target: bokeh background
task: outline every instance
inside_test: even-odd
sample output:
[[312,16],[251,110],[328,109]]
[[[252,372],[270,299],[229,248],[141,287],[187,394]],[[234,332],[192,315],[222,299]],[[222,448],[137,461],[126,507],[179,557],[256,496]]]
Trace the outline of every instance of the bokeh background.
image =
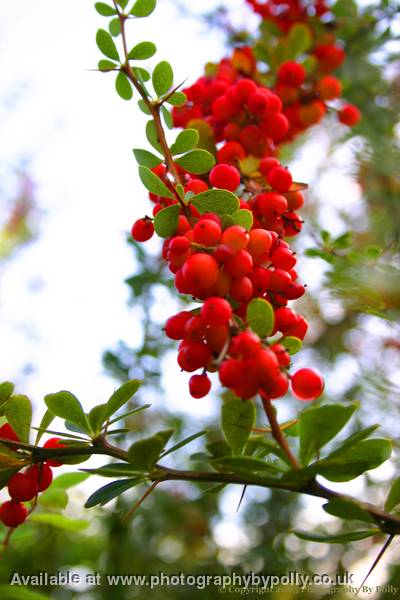
[[[137,377],[146,381],[135,401],[153,408],[128,422],[130,436],[172,425],[182,437],[207,427],[210,441],[218,439],[219,396],[193,401],[187,390],[187,374],[180,374],[173,345],[163,336],[162,323],[181,306],[172,292],[170,277],[160,266],[158,241],[152,240],[142,249],[126,241],[132,221],[148,212],[148,200],[137,176],[132,147],[145,147],[144,118],[132,103],[123,102],[115,94],[112,74],[97,73],[98,51],[94,41],[96,29],[105,25],[90,1],[66,0],[18,0],[0,5],[0,380],[14,380],[19,392],[28,394],[35,403],[37,425],[43,412],[42,396],[65,388],[76,394],[87,409],[109,397],[118,382]],[[295,366],[316,364],[327,380],[326,398],[344,402],[357,399],[362,403],[358,426],[380,423],[381,433],[399,440],[400,336],[397,321],[400,293],[399,262],[400,206],[398,111],[400,92],[400,11],[397,1],[358,2],[359,18],[345,20],[340,35],[347,44],[348,58],[339,75],[344,83],[345,97],[359,106],[365,118],[353,133],[329,117],[284,156],[297,180],[309,182],[304,232],[296,249],[302,255],[300,271],[310,293],[298,303],[311,324],[305,348]],[[13,570],[24,572],[68,570],[83,572],[122,573],[225,573],[235,570],[275,573],[290,571],[334,573],[343,568],[355,573],[358,584],[379,551],[382,540],[363,540],[347,547],[318,545],[298,540],[290,531],[293,527],[337,531],[340,524],[321,509],[322,501],[258,489],[248,490],[238,513],[237,506],[242,490],[232,486],[215,495],[190,484],[168,483],[151,496],[130,524],[121,524],[120,514],[135,501],[140,489],[101,510],[83,511],[84,498],[103,482],[93,477],[71,491],[67,514],[89,522],[86,530],[72,532],[31,524],[23,527],[0,562],[1,583],[6,583]],[[256,32],[258,20],[240,0],[204,0],[200,3],[159,0],[157,12],[131,27],[131,41],[156,40],[160,56],[173,64],[177,80],[195,81],[207,61],[219,61],[235,38]],[[364,477],[331,487],[377,503],[384,501],[390,482],[399,472],[397,441],[392,460]],[[44,598],[95,600],[141,598],[144,592],[139,588],[75,587],[37,589]],[[399,547],[395,542],[371,577],[370,585],[400,584]],[[145,591],[148,598],[218,597],[217,589],[162,588]],[[282,421],[295,415],[301,404],[289,397],[278,406]],[[200,440],[169,462],[181,466],[190,464],[189,454],[201,449]],[[289,588],[270,596],[285,600],[300,597],[298,591]],[[392,593],[376,592],[370,598],[393,598]],[[311,598],[325,597],[319,590]]]

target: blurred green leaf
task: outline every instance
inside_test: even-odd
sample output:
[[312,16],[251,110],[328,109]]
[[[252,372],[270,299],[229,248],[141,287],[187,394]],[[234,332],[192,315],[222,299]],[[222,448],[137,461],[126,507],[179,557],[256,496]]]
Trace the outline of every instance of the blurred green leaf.
[[130,11],[130,14],[136,17],[146,17],[150,15],[154,10],[156,6],[156,0],[137,0]]
[[32,406],[28,397],[23,395],[15,395],[10,397],[9,397],[6,403],[4,411],[7,420],[19,438],[23,442],[29,442],[29,436],[32,417]]
[[272,305],[267,301],[261,298],[253,298],[248,305],[246,318],[248,325],[252,330],[254,332],[262,338],[269,336],[273,330],[274,326],[274,311]]
[[68,532],[74,532],[81,531],[85,529],[89,526],[89,522],[81,519],[73,519],[66,517],[62,515],[50,513],[41,513],[39,514],[32,514],[30,517],[30,521],[35,522],[41,524],[46,524],[54,527]]
[[400,477],[393,482],[389,493],[385,503],[385,510],[390,512],[400,504]]
[[360,540],[380,534],[381,530],[378,528],[371,529],[347,533],[329,535],[309,533],[300,531],[293,531],[294,534],[301,539],[308,541],[323,543],[345,543]]
[[253,401],[244,401],[238,398],[231,397],[225,400],[222,405],[221,412],[221,425],[226,440],[235,455],[240,455],[243,451],[249,438],[251,431],[254,426],[256,413],[255,407]]
[[95,8],[98,13],[102,16],[107,16],[105,17],[113,16],[117,13],[114,7],[110,6],[105,3],[101,2],[97,2],[96,4],[95,2]]

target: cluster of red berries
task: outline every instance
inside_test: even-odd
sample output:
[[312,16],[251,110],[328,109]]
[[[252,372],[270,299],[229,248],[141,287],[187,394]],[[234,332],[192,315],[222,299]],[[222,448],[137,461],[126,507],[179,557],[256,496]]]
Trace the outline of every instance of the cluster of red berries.
[[[4,502],[0,507],[0,520],[5,526],[13,528],[17,527],[25,521],[28,514],[28,510],[24,502],[29,502],[35,500],[40,492],[44,491],[51,485],[53,478],[51,467],[56,467],[61,465],[60,461],[52,460],[48,460],[44,462],[35,464],[22,471],[13,474],[10,478],[7,485],[9,495],[11,500]],[[7,439],[14,441],[20,441],[15,432],[7,422],[0,429],[0,438]],[[47,449],[64,447],[60,438],[51,438],[42,446]]]
[[[241,192],[240,207],[252,213],[253,225],[249,231],[237,224],[226,223],[215,213],[200,214],[194,206],[189,204],[189,218],[181,211],[176,232],[164,242],[163,256],[175,278],[175,286],[180,293],[189,295],[203,302],[200,310],[181,312],[167,320],[165,328],[167,337],[181,341],[178,353],[178,365],[186,372],[203,371],[192,376],[189,383],[190,392],[195,399],[205,396],[212,386],[207,373],[218,371],[221,383],[243,399],[249,399],[259,391],[273,398],[283,396],[289,388],[288,368],[290,363],[289,354],[281,343],[270,344],[250,330],[246,321],[248,305],[253,298],[265,299],[272,305],[275,315],[275,328],[271,335],[293,336],[303,340],[308,327],[305,319],[287,306],[289,301],[302,297],[306,288],[300,283],[295,269],[297,258],[283,238],[297,235],[301,231],[302,221],[295,211],[303,206],[304,198],[300,191],[293,190],[291,173],[275,158],[267,157],[260,161],[260,171],[264,180],[257,194],[241,184],[240,171],[234,166],[220,162],[209,172],[208,179],[193,179],[187,172],[185,176],[185,190],[199,193],[212,187]],[[153,232],[152,220],[148,217],[137,221],[132,228],[132,237],[138,241],[149,239]],[[292,384],[293,391],[300,399],[314,399],[322,393],[323,383],[320,376],[310,371],[312,379],[318,378],[319,386],[312,385],[306,394],[307,384],[299,391],[297,384]],[[169,183],[166,171],[156,166],[155,170],[165,183]],[[163,199],[159,198],[153,212],[157,213],[163,205]]]
[[[299,23],[307,26],[313,44],[306,54],[314,61],[314,66],[308,74],[303,64],[293,61],[287,61],[281,64],[277,72],[275,91],[282,101],[284,107],[283,111],[290,125],[288,133],[282,141],[288,141],[309,127],[320,122],[329,108],[327,102],[338,99],[342,91],[341,82],[331,74],[341,66],[345,58],[345,51],[337,42],[336,37],[331,26],[333,17],[325,0],[317,0],[306,2],[299,0],[268,0],[264,3],[257,0],[247,0],[255,12],[259,13],[265,21],[272,21],[281,33],[278,37],[283,44],[287,40],[292,28]],[[355,126],[362,117],[358,108],[351,104],[344,104],[336,111],[340,122],[349,126]]]

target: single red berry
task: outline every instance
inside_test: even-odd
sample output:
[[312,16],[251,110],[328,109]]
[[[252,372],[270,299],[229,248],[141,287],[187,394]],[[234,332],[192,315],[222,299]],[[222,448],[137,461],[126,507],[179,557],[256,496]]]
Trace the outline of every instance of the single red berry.
[[216,165],[210,172],[209,177],[210,182],[213,187],[225,189],[234,192],[240,183],[240,174],[238,170],[233,166],[226,164],[221,164]]
[[280,161],[277,158],[273,157],[265,157],[260,161],[259,168],[260,173],[261,173],[265,178],[272,169],[281,165]]
[[198,194],[202,192],[206,191],[209,189],[207,184],[203,181],[199,179],[191,179],[185,186],[185,193],[189,192],[193,192],[194,194]]
[[204,303],[201,310],[201,314],[202,318],[206,325],[213,326],[222,326],[228,323],[232,316],[232,310],[231,306],[228,301],[222,298],[216,297],[208,298]]
[[289,367],[291,361],[290,356],[288,352],[285,347],[281,344],[277,343],[278,344],[273,344],[270,348],[276,355],[280,366],[285,368]]
[[342,89],[342,85],[340,81],[335,77],[330,75],[326,75],[319,80],[316,86],[316,90],[322,100],[328,101],[339,97],[341,93]]
[[39,488],[39,492],[45,491],[51,484],[53,479],[52,469],[45,463],[40,464],[36,464],[32,466],[26,471],[26,475],[32,478],[38,484]]
[[226,260],[225,265],[225,269],[229,275],[235,278],[247,276],[251,273],[253,266],[253,260],[251,254],[245,250],[240,250],[234,255]]
[[297,261],[295,254],[288,248],[282,247],[284,246],[280,246],[271,254],[270,259],[274,267],[278,269],[282,269],[286,271],[289,271],[296,265]]
[[268,115],[261,125],[263,133],[267,136],[271,138],[275,141],[280,140],[286,135],[289,129],[289,122],[287,118],[284,114],[279,112],[274,114]]
[[246,382],[246,374],[245,365],[243,361],[235,359],[228,359],[223,362],[220,366],[219,371],[219,378],[223,386],[230,388],[236,388],[242,385]]
[[205,373],[201,375],[194,375],[190,377],[189,384],[189,389],[191,396],[197,399],[201,398],[207,395],[211,388],[211,382],[209,378]]
[[5,501],[0,507],[0,521],[7,527],[13,528],[17,527],[25,521],[27,516],[27,511],[26,507],[18,502],[12,501]]
[[186,322],[185,329],[185,340],[202,341],[206,334],[207,329],[203,319],[200,315],[195,315]]
[[233,338],[231,346],[229,350],[232,355],[236,357],[240,356],[244,358],[248,358],[256,354],[261,348],[261,342],[259,336],[252,331],[248,330],[241,333]]
[[250,237],[248,232],[241,226],[237,225],[233,225],[225,230],[222,235],[222,244],[226,245],[236,251],[244,249],[247,245]]
[[186,281],[194,290],[209,288],[216,283],[218,276],[218,265],[215,259],[208,254],[202,253],[195,253],[185,263],[182,268],[182,271]]
[[221,236],[221,227],[215,220],[206,218],[208,219],[200,219],[196,224],[193,229],[193,239],[195,243],[209,247],[210,246],[214,246],[218,244],[220,240]]
[[287,61],[280,65],[277,75],[279,82],[294,87],[301,86],[305,80],[306,74],[305,68],[300,64],[293,61]]
[[38,483],[31,478],[27,475],[23,473],[16,473],[8,480],[8,491],[11,498],[16,501],[29,501],[36,497],[39,491]]
[[265,254],[269,252],[272,244],[272,238],[270,232],[264,229],[257,228],[250,231],[250,237],[249,242],[247,246],[247,250],[253,255]]
[[347,104],[340,109],[338,113],[338,117],[340,122],[348,126],[352,127],[356,125],[361,119],[361,113],[357,107],[351,104]]
[[246,154],[245,150],[241,144],[236,141],[229,141],[221,147],[218,151],[217,155],[217,159],[219,163],[232,163],[236,161],[241,160],[245,158]]
[[308,368],[302,368],[293,375],[291,379],[291,385],[294,395],[301,400],[314,400],[322,394],[324,387],[324,382],[321,376],[313,370]]
[[11,426],[7,423],[6,423],[0,427],[0,438],[8,439],[14,441],[20,441],[19,437],[17,435]]
[[176,236],[170,241],[168,251],[173,256],[180,256],[185,255],[188,251],[190,247],[190,242],[188,238],[184,236]]
[[153,236],[154,230],[154,226],[152,220],[148,218],[143,218],[138,220],[133,224],[131,232],[132,238],[136,241],[140,242],[144,242],[148,240]]
[[289,171],[283,167],[275,167],[268,173],[267,180],[273,189],[279,192],[287,192],[290,188],[292,184],[292,177]]
[[184,339],[185,335],[185,326],[188,321],[193,317],[192,313],[188,311],[182,311],[167,319],[165,326],[165,332],[167,336],[171,339],[178,340]]
[[184,341],[180,347],[177,360],[180,367],[185,371],[192,372],[200,368],[204,368],[208,364],[212,357],[211,351],[205,343],[193,341]]
[[244,302],[248,300],[252,297],[253,291],[253,285],[249,277],[244,276],[233,279],[231,283],[229,292],[232,299],[238,302]]
[[[61,439],[57,437],[53,437],[46,441],[43,447],[49,449],[60,449],[66,447],[66,445]],[[57,467],[62,465],[63,463],[57,460],[52,459],[50,460],[46,460],[46,462],[49,466],[53,467]]]

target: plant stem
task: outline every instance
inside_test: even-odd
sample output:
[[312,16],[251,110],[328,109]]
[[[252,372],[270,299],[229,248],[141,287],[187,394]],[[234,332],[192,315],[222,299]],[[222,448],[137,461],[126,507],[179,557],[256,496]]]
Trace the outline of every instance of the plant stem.
[[297,470],[301,468],[296,458],[292,452],[288,444],[287,440],[282,431],[276,418],[276,415],[271,402],[268,398],[261,394],[261,397],[264,409],[269,422],[270,423],[272,435],[283,451],[288,459],[293,468]]

